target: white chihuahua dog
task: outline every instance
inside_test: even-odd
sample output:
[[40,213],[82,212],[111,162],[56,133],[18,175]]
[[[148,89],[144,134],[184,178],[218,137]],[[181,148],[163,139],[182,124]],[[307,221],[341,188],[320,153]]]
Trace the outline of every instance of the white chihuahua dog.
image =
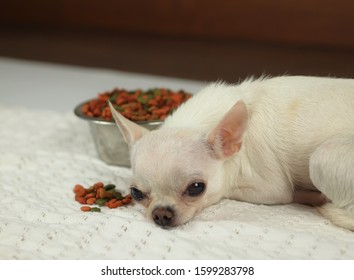
[[130,148],[131,162],[133,174],[131,192],[133,198],[147,207],[147,217],[163,228],[180,225],[187,222],[199,211],[225,198],[259,204],[275,204],[302,203],[317,207],[320,213],[339,226],[354,230],[354,79],[319,78],[296,76],[289,77],[262,78],[255,80],[247,80],[237,85],[213,84],[202,90],[181,106],[169,117],[159,129],[151,132],[128,120],[111,108],[115,120]]

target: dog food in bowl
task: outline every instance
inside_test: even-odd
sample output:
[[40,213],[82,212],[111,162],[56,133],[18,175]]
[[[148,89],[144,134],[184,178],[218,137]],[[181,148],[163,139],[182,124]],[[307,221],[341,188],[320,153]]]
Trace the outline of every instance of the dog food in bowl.
[[74,112],[78,117],[88,122],[98,155],[105,163],[120,166],[130,167],[129,148],[115,123],[112,119],[112,115],[108,103],[109,100],[117,111],[127,118],[135,122],[149,130],[157,129],[168,115],[172,113],[174,109],[191,97],[191,94],[182,90],[176,91],[164,88],[157,88],[144,91],[139,89],[130,91],[125,89],[120,89],[116,88],[111,91],[108,91],[98,94],[97,98],[86,101],[76,106]]
[[99,118],[111,121],[112,119],[112,115],[108,104],[108,100],[110,101],[117,111],[127,118],[136,122],[149,121],[164,120],[168,114],[169,114],[177,107],[192,96],[188,93],[181,90],[177,91],[161,88],[150,89],[146,91],[138,90],[129,91],[124,89],[120,89],[116,88],[116,89],[99,94],[97,98],[86,102],[82,107],[82,112],[85,116]]

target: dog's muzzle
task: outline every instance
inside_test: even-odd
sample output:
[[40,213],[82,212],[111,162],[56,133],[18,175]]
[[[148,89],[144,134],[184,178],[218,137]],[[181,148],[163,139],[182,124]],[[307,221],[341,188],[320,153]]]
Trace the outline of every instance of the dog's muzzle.
[[154,221],[157,225],[162,227],[165,228],[173,226],[175,216],[174,211],[171,207],[156,207],[152,212],[152,217]]

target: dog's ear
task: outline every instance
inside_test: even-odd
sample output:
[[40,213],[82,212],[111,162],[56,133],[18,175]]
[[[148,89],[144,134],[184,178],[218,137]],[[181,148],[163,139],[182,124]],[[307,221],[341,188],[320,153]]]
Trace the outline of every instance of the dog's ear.
[[116,110],[111,103],[112,102],[109,102],[109,106],[111,110],[112,114],[113,117],[116,123],[122,134],[125,141],[129,146],[130,147],[146,133],[149,131],[143,127],[129,120],[119,113]]
[[211,146],[213,150],[216,157],[220,159],[224,159],[229,157],[238,152],[241,148],[242,143],[243,135],[246,129],[248,117],[247,109],[245,103],[242,101],[238,101],[226,114],[219,123],[210,133],[208,136],[208,142]]

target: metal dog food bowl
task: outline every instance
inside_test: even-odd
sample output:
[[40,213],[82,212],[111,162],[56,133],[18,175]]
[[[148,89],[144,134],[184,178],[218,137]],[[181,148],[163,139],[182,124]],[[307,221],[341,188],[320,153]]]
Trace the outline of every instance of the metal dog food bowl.
[[[87,101],[82,103],[75,107],[74,111],[75,115],[89,123],[90,130],[99,156],[102,160],[108,164],[120,166],[131,167],[130,163],[129,148],[125,142],[123,136],[114,121],[109,121],[99,118],[88,117],[82,113],[82,107]],[[161,121],[153,121],[149,122],[135,122],[149,130],[153,130],[158,128],[163,122]]]

